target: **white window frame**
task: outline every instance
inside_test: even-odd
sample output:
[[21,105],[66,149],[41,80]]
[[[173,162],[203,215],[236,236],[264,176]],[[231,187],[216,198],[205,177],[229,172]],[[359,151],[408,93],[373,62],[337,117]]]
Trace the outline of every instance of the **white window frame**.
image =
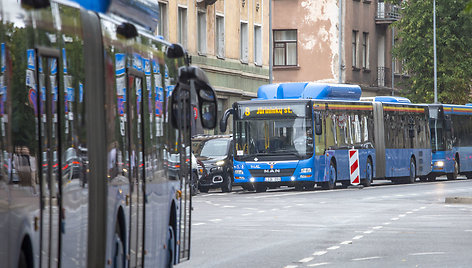
[[352,33],[351,41],[353,42],[351,43],[352,49],[352,67],[357,69],[358,67],[358,47],[359,31],[357,30],[353,30]]
[[[178,42],[185,48],[187,48],[188,36],[188,7],[179,5],[178,8],[177,20],[179,21],[177,22],[178,28]],[[185,19],[183,22],[181,15],[181,10],[185,10]],[[184,24],[186,25],[181,25]]]
[[[263,58],[262,35],[262,25],[258,24],[254,24],[254,61],[255,65],[262,66],[263,64]],[[259,29],[259,31],[256,30]],[[258,35],[259,33],[259,37]]]
[[207,53],[207,33],[206,35],[207,29],[207,18],[206,20],[207,13],[201,10],[197,10],[197,47],[198,53],[203,54],[203,55]]
[[370,54],[369,51],[369,33],[367,32],[363,32],[362,39],[362,66],[363,68],[368,70],[370,68],[369,61]]
[[[249,23],[246,21],[240,21],[240,61],[243,63],[248,63],[249,59]],[[245,34],[243,31],[243,25],[245,25]]]
[[[225,18],[223,14],[216,13],[215,16],[215,53],[218,58],[224,58],[225,56]],[[218,18],[221,18],[223,22],[222,33],[221,33],[217,30],[220,29],[218,23]],[[221,36],[218,35],[223,35],[221,39]]]
[[[158,35],[162,36],[165,40],[168,40],[168,7],[169,7],[168,3],[164,2],[158,2],[159,8],[159,20]],[[160,7],[164,6],[165,8],[165,12],[162,12],[163,9]]]

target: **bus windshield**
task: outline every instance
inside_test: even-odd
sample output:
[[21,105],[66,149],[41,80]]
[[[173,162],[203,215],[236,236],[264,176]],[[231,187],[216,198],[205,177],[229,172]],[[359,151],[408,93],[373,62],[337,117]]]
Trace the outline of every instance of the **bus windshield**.
[[302,159],[311,157],[313,153],[313,139],[311,121],[306,118],[296,117],[294,118],[285,118],[266,120],[256,119],[236,120],[235,129],[235,158],[241,159],[258,156],[275,156],[284,155],[290,158],[297,159]]

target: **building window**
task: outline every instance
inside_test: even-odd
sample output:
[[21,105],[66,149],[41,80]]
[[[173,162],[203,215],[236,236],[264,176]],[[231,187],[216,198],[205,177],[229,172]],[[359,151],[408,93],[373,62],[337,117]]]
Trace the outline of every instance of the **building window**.
[[197,46],[198,48],[198,52],[205,54],[206,52],[206,13],[202,12],[198,12],[197,16],[198,32],[198,42]]
[[225,54],[225,34],[224,29],[225,31],[224,24],[224,17],[222,16],[217,15],[216,18],[216,34],[215,38],[216,54],[217,57],[224,58]]
[[353,31],[352,34],[352,65],[355,69],[357,66],[357,45],[358,31]]
[[187,8],[181,7],[179,7],[178,10],[178,31],[178,42],[185,47],[187,47]]
[[261,26],[255,25],[254,28],[254,61],[256,65],[262,65],[262,33]]
[[159,20],[158,35],[162,36],[166,40],[168,40],[168,30],[167,11],[167,4],[159,2]]
[[362,67],[365,69],[369,69],[369,34],[365,32],[363,33],[362,46]]
[[274,66],[297,66],[297,30],[274,30]]
[[242,62],[247,63],[248,61],[248,24],[245,22],[241,22],[240,27],[241,27],[240,34],[240,58]]

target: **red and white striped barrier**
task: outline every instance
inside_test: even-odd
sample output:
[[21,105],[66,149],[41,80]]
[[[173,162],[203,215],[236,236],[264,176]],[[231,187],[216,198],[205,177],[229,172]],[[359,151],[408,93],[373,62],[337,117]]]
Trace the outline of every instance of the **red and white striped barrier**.
[[359,157],[358,150],[354,149],[350,150],[349,151],[349,155],[350,175],[350,179],[351,185],[358,185],[360,182],[360,178],[359,173],[360,175],[359,168]]

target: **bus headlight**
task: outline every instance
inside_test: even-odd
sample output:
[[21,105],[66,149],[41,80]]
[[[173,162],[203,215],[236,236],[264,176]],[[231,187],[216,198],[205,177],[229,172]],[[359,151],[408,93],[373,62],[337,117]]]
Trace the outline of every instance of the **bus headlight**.
[[243,173],[244,175],[243,170],[234,170],[234,174],[239,175],[243,175]]
[[301,171],[301,173],[311,173],[312,171],[312,169],[310,168],[302,168]]
[[224,160],[219,160],[221,161],[217,161],[215,164],[218,166],[222,166],[226,163],[225,162]]
[[251,181],[249,182],[255,182],[255,178],[253,177],[252,176],[249,180]]
[[433,164],[437,167],[444,167],[444,163],[445,165],[444,161],[438,161]]
[[295,181],[296,178],[293,176],[291,177],[291,181]]

